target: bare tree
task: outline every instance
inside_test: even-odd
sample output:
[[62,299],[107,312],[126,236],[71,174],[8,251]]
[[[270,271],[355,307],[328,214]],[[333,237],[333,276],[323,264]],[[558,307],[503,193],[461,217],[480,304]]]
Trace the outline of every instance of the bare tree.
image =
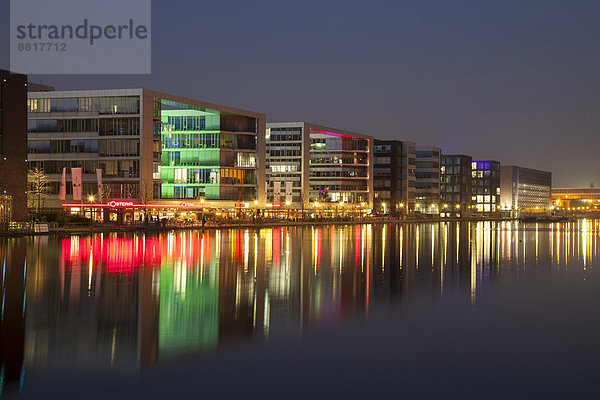
[[148,222],[148,205],[154,200],[153,182],[151,181],[143,180],[140,186],[139,195],[140,202],[144,208],[144,220]]
[[47,200],[50,189],[49,184],[49,179],[47,175],[45,175],[43,170],[39,168],[33,168],[28,171],[28,207],[34,209],[36,214],[39,214],[43,208],[45,201]]
[[113,188],[112,184],[102,184],[101,189],[101,193],[102,197],[101,202],[103,202],[106,200],[110,199],[112,195]]

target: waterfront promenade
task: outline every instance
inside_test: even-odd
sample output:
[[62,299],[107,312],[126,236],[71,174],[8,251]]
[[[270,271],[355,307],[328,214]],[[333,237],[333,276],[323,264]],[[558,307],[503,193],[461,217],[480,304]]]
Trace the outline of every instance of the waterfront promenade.
[[566,222],[586,218],[600,218],[600,214],[592,215],[552,216],[513,218],[492,217],[484,218],[454,218],[428,217],[401,219],[380,216],[376,217],[352,218],[332,218],[296,220],[290,219],[258,219],[254,220],[246,219],[237,220],[233,219],[209,220],[204,223],[193,221],[166,221],[132,222],[124,224],[108,223],[87,223],[83,222],[60,225],[56,223],[43,224],[27,223],[16,224],[9,229],[4,229],[0,235],[5,236],[19,236],[53,234],[86,234],[100,232],[159,232],[175,230],[202,230],[252,228],[262,228],[304,226],[379,224],[385,223],[394,224],[408,224],[434,222],[463,222],[496,221],[547,222]]

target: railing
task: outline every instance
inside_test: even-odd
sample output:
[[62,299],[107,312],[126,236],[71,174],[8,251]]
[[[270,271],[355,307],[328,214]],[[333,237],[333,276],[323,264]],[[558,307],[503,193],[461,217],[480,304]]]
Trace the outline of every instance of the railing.
[[33,230],[34,226],[34,222],[20,222],[11,221],[8,225],[8,230]]

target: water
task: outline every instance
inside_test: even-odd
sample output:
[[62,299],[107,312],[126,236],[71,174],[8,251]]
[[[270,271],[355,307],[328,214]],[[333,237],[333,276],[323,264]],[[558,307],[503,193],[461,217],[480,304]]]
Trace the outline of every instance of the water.
[[2,265],[2,320],[0,332],[1,386],[5,396],[80,398],[148,396],[268,397],[330,397],[403,396],[409,398],[469,397],[482,398],[552,398],[600,396],[598,338],[600,333],[598,265],[600,221],[583,220],[564,224],[519,224],[511,222],[445,223],[398,225],[367,225],[197,231],[184,231],[159,235],[125,234],[7,239],[0,241]]

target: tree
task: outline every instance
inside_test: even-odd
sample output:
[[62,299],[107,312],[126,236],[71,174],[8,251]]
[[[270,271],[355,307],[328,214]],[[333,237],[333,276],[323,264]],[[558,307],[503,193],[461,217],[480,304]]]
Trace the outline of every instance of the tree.
[[36,214],[39,214],[43,208],[45,201],[47,200],[50,189],[49,184],[49,179],[47,175],[45,175],[43,169],[37,168],[33,168],[28,171],[28,207],[34,209]]
[[111,184],[102,184],[101,189],[102,200],[101,198],[100,201],[103,202],[111,198],[113,189],[113,185]]
[[151,181],[143,180],[140,186],[139,196],[140,202],[144,207],[144,220],[148,222],[148,205],[154,200],[153,182]]

